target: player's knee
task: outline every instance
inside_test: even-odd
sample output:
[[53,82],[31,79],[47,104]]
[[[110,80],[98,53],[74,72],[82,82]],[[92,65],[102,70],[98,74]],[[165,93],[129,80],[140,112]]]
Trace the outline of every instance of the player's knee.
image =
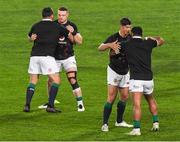
[[77,80],[76,76],[77,78],[77,72],[76,71],[72,71],[67,73],[68,77],[68,79],[71,85],[73,90],[77,89],[78,87],[79,89],[79,85],[77,81]]
[[114,100],[113,99],[109,99],[106,101],[112,104],[114,103]]
[[39,79],[40,78],[36,75],[30,75],[30,82],[34,84],[38,84],[37,83]]
[[115,100],[116,96],[114,95],[109,95],[107,101],[108,102],[113,104]]
[[49,76],[49,78],[48,83],[52,84],[53,83],[60,84],[60,79],[59,75],[53,75]]
[[128,94],[125,94],[121,95],[121,100],[125,102],[125,100],[126,102],[128,98]]
[[72,77],[69,79],[69,83],[71,84],[75,84],[77,82],[76,78]]

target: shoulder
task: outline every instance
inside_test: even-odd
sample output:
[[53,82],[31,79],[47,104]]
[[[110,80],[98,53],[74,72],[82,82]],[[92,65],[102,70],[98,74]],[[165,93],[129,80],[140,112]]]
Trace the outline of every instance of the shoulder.
[[37,26],[43,23],[41,22],[43,21],[39,21],[35,23],[31,26],[33,27]]
[[115,40],[118,38],[119,34],[117,33],[115,33],[109,36],[109,38],[111,38]]
[[74,27],[78,27],[77,26],[74,22],[68,20],[68,24]]
[[117,40],[117,34],[115,34],[117,33],[113,34],[107,37],[105,41],[102,43],[109,43],[113,42]]

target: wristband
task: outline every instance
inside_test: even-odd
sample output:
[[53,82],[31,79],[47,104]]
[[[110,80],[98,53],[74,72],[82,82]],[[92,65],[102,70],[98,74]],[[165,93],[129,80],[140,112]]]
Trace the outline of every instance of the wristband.
[[72,32],[73,37],[74,36],[78,33],[74,30],[73,32]]

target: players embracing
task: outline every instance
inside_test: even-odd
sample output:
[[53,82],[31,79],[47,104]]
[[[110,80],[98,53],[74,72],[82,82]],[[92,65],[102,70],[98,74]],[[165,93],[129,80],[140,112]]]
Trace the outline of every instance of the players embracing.
[[[56,62],[58,66],[58,73],[62,71],[64,69],[66,73],[67,77],[68,80],[72,88],[72,91],[74,95],[76,98],[77,104],[77,108],[78,112],[81,112],[85,110],[84,103],[83,105],[82,92],[80,86],[78,83],[77,78],[77,65],[74,53],[73,45],[78,44],[78,45],[82,44],[83,39],[77,28],[76,24],[75,24],[69,20],[68,21],[69,12],[67,8],[65,7],[60,7],[58,10],[58,19],[54,21],[56,23],[63,27],[64,27],[72,34],[73,38],[73,40],[71,40],[63,35],[59,38],[58,45],[55,51],[55,56]],[[52,81],[49,77],[48,84],[48,93],[52,83]],[[44,104],[44,105],[39,106],[39,108],[46,108],[48,104]]]

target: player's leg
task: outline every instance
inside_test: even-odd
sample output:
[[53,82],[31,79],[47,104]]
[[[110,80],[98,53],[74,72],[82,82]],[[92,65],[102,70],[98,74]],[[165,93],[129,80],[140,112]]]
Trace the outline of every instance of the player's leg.
[[38,81],[38,78],[39,76],[35,74],[30,74],[30,82],[27,88],[26,93],[26,104],[25,102],[24,112],[29,112],[30,110],[30,104],[35,91],[35,87]]
[[101,129],[101,130],[107,132],[105,131],[109,131],[108,126],[108,122],[112,109],[113,104],[116,98],[118,89],[117,90],[117,86],[109,85],[108,86],[108,93],[107,100],[104,106],[103,115],[103,125]]
[[120,96],[117,106],[117,117],[116,121],[115,126],[126,127],[133,127],[133,125],[127,124],[123,119],[124,114],[126,106],[126,102],[129,96],[129,73],[125,74],[127,75],[119,75],[120,80],[121,80],[119,84],[119,90],[118,88]]
[[25,102],[24,112],[29,112],[30,110],[30,106],[31,100],[34,94],[35,89],[35,85],[37,84],[39,78],[39,74],[43,73],[41,72],[39,63],[40,57],[34,57],[34,56],[30,58],[29,66],[28,70],[29,76],[30,74],[30,79],[29,84],[26,91],[26,104]]
[[[53,82],[48,76],[47,83],[47,95],[49,99],[49,94],[51,86]],[[60,60],[56,60],[57,68],[58,66],[58,71],[61,72],[62,68],[62,61]],[[46,109],[48,105],[48,102],[47,102],[43,104],[37,107],[40,109]],[[61,103],[59,101],[55,99],[54,101],[54,105],[55,104]]]
[[67,77],[70,84],[72,88],[73,92],[73,93],[76,98],[78,109],[79,112],[81,112],[85,110],[84,103],[83,105],[82,91],[78,83],[77,76],[77,66],[75,58],[75,56],[71,56],[73,57],[70,57],[67,59],[63,61],[63,66],[66,72]]
[[133,105],[133,114],[134,124],[134,128],[140,128],[140,124],[141,114],[141,101],[142,93],[140,92],[134,92],[132,93]]
[[74,72],[72,68],[68,70],[67,73],[67,77],[70,84],[72,88],[73,92],[73,93],[76,98],[78,109],[79,113],[80,112],[85,110],[83,102],[82,93],[82,92],[77,80],[77,73],[75,70]]
[[117,105],[117,117],[116,121],[115,126],[126,127],[133,127],[133,125],[131,125],[125,122],[123,118],[126,106],[126,102],[128,98],[129,94],[129,87],[125,87],[123,88],[119,88],[120,98]]
[[138,80],[130,80],[130,85],[129,89],[132,95],[133,105],[133,127],[134,127],[132,131],[129,133],[127,134],[130,135],[141,135],[140,128],[141,112],[141,100],[143,93],[143,85],[142,81]]
[[[47,85],[47,95],[49,99],[49,94],[51,86],[53,82],[48,76]],[[48,105],[48,103],[44,103],[44,104],[37,107],[40,109],[46,109]],[[54,102],[54,104],[59,104],[60,102],[59,101],[55,99]]]
[[54,107],[54,101],[56,97],[58,90],[60,82],[59,74],[57,73],[55,74],[49,74],[48,76],[51,81],[52,79],[52,83],[49,91],[49,102],[48,103],[49,107],[55,108]]
[[144,95],[147,102],[148,102],[149,110],[151,113],[152,114],[153,126],[151,130],[154,131],[158,131],[159,129],[159,124],[158,113],[158,109],[156,101],[154,97],[153,96],[153,92],[154,84],[153,80],[149,81],[145,81],[145,85],[144,90],[145,90]]
[[[47,94],[49,98],[49,94],[51,86],[53,82],[50,78],[48,78],[47,85]],[[56,99],[55,98],[54,104],[59,104],[60,102]]]
[[141,111],[141,98],[143,94],[140,92],[132,92],[133,107],[133,127],[134,127],[132,131],[129,133],[127,134],[130,135],[141,135],[140,128]]
[[107,95],[108,93],[107,98],[107,100],[104,106],[103,115],[103,127],[102,125],[101,130],[107,132],[105,131],[109,131],[108,126],[108,121],[112,110],[112,106],[117,95],[118,89],[119,80],[117,78],[117,73],[115,72],[108,66],[107,69],[107,78],[108,90]]
[[54,107],[54,101],[58,92],[59,85],[60,83],[60,79],[59,75],[58,70],[57,64],[54,58],[55,57],[48,56],[46,57],[44,57],[41,61],[41,70],[43,75],[48,75],[48,77],[51,81],[52,79],[52,85],[51,85],[49,93],[48,106],[46,109],[47,112],[58,112]]
[[154,131],[158,131],[159,130],[159,126],[158,111],[157,104],[155,98],[154,99],[153,95],[145,95],[145,97],[148,103],[149,107],[149,109],[152,115],[153,125],[152,129],[150,130]]

